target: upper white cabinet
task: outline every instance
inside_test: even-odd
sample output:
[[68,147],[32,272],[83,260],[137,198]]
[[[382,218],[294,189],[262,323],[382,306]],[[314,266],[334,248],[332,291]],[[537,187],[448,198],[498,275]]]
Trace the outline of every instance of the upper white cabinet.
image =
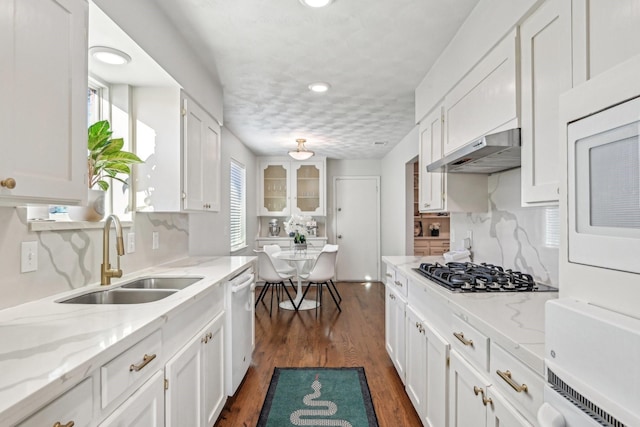
[[484,135],[519,126],[518,116],[517,57],[518,38],[516,31],[512,31],[471,70],[445,97],[445,117],[443,155],[447,155],[456,149]]
[[326,215],[326,197],[325,193],[326,181],[325,176],[326,160],[312,161],[289,161],[285,159],[263,159],[260,163],[258,190],[258,216],[287,216],[293,214],[303,215],[322,216]]
[[572,87],[571,40],[571,2],[563,0],[547,0],[520,26],[521,59],[522,127],[521,131],[522,139],[522,201],[523,205],[557,202],[559,195],[559,121],[559,95]]
[[640,3],[636,0],[572,0],[572,7],[572,27],[574,48],[573,52],[574,76],[574,84],[580,84],[640,53]]
[[136,137],[136,153],[145,163],[137,165],[136,182],[136,210],[143,211],[173,212],[188,211],[218,211],[220,207],[220,125],[193,100],[177,87],[134,87],[133,94],[134,130]]
[[440,173],[428,173],[425,166],[442,157],[442,135],[443,107],[438,107],[420,123],[419,132],[420,137],[419,156],[419,204],[418,208],[419,212],[439,211],[444,210],[443,187],[443,182],[444,174]]
[[7,147],[0,158],[0,204],[11,205],[36,203],[78,204],[87,198],[86,139],[87,114],[86,109],[87,85],[87,36],[88,6],[86,0],[3,0],[0,10],[0,111],[0,127]]

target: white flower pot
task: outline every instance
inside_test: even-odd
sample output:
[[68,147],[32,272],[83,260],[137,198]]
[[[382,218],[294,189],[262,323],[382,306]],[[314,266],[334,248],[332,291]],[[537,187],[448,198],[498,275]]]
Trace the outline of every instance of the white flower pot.
[[90,189],[88,196],[87,206],[70,206],[68,209],[69,218],[74,221],[87,221],[96,222],[103,219],[105,211],[104,205],[105,201],[105,192],[101,190],[94,190]]

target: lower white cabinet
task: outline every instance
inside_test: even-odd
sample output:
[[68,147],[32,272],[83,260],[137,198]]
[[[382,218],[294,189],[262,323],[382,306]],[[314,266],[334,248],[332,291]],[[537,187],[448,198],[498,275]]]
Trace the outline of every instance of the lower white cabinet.
[[168,361],[165,367],[166,385],[166,418],[167,426],[179,427],[184,426],[212,426],[216,420],[224,405],[226,398],[224,387],[224,313],[220,314],[196,335],[173,357]]
[[[158,371],[141,387],[106,419],[100,425],[100,427],[161,427],[165,426],[164,408],[164,384],[162,371]],[[79,426],[87,424],[75,424]]]
[[403,383],[405,382],[405,366],[406,362],[405,343],[405,312],[407,304],[406,300],[398,293],[387,285],[386,290],[385,329],[385,347]]

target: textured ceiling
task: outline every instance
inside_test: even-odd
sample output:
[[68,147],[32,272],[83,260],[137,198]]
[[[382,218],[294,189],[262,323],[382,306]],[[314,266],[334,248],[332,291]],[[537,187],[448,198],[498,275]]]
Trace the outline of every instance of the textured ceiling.
[[[307,148],[330,158],[345,159],[381,158],[411,130],[414,124],[414,90],[475,5],[479,0],[337,0],[327,8],[315,9],[306,7],[296,0],[156,0],[159,5],[202,57],[203,63],[218,74],[224,89],[224,125],[258,155],[282,155],[296,147],[295,138],[307,138]],[[311,93],[307,86],[314,81],[328,81],[332,87],[326,94]],[[373,142],[386,142],[382,147]]]

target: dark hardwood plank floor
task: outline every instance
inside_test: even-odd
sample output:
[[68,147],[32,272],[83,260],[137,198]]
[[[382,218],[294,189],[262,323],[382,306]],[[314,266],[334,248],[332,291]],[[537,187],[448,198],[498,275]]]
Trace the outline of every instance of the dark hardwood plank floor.
[[[325,288],[323,295],[324,302],[316,317],[315,310],[296,312],[275,308],[275,296],[273,315],[269,317],[268,304],[259,304],[256,311],[256,345],[251,366],[244,381],[234,396],[228,400],[215,427],[255,427],[273,371],[274,367],[343,367],[364,366],[380,427],[403,427],[422,426],[386,351],[384,344],[384,286],[381,282],[369,283],[336,283],[343,299],[339,313]],[[316,298],[312,288],[306,298]]]

